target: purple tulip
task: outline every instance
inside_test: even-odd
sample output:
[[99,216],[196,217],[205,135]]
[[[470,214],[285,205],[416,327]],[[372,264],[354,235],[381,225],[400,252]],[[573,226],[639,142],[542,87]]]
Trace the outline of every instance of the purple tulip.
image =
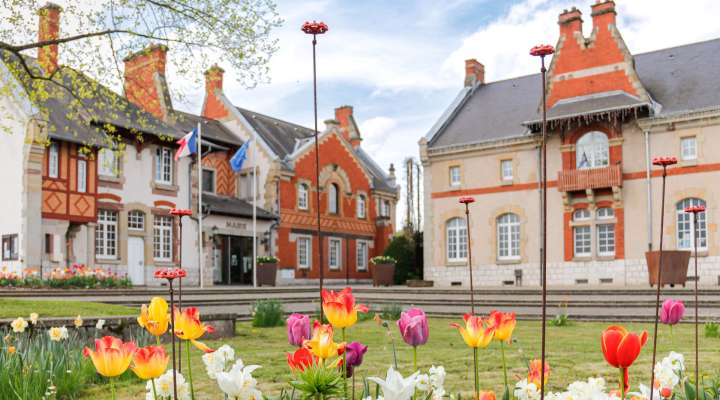
[[422,309],[418,308],[411,308],[404,312],[402,312],[397,324],[404,341],[409,345],[414,347],[423,345],[427,342],[429,335],[429,329],[426,315]]
[[660,316],[661,322],[668,325],[672,325],[677,324],[681,320],[683,316],[685,311],[685,306],[681,300],[668,299],[663,302]]
[[345,355],[347,366],[346,370],[348,378],[353,376],[354,368],[360,366],[363,361],[363,357],[367,350],[367,346],[365,346],[358,342],[352,342],[347,344],[345,348],[346,353]]
[[304,340],[310,339],[311,335],[310,321],[308,316],[302,314],[294,313],[287,318],[287,330],[288,340],[290,344],[297,347],[301,347]]

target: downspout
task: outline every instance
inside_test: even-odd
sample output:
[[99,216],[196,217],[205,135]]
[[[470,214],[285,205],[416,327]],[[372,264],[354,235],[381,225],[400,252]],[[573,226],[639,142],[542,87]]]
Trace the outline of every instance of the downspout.
[[647,235],[648,251],[652,251],[653,247],[653,238],[652,234],[653,230],[652,219],[652,195],[651,172],[650,145],[649,130],[645,129],[644,132],[645,147],[646,169],[646,179],[647,201],[646,211],[647,227]]
[[[542,210],[543,206],[543,200],[541,191],[542,185],[542,153],[542,149],[539,144],[537,147],[537,170],[539,173],[537,178],[537,182],[539,206],[539,210]],[[542,211],[537,214],[539,215],[538,236],[540,239],[540,243],[542,243],[542,232],[543,220]],[[540,286],[542,286],[542,264],[543,263],[539,262],[538,266],[540,270],[539,279],[540,277]],[[544,248],[543,251],[547,251]]]

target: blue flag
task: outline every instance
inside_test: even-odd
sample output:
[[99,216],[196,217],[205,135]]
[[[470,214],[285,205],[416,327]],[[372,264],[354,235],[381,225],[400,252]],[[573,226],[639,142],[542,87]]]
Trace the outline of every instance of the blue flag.
[[233,171],[238,172],[241,170],[245,160],[247,159],[247,153],[250,143],[249,139],[247,142],[243,144],[233,156],[230,160],[230,164]]

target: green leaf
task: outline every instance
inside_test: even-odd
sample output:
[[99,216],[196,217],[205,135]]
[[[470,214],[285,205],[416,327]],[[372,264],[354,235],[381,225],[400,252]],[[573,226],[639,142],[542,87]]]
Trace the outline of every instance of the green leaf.
[[506,385],[504,391],[503,395],[502,400],[510,400],[510,393],[508,385],[507,387]]
[[696,398],[696,389],[694,385],[690,383],[689,379],[688,381],[685,382],[684,389],[686,397],[687,400],[692,400]]

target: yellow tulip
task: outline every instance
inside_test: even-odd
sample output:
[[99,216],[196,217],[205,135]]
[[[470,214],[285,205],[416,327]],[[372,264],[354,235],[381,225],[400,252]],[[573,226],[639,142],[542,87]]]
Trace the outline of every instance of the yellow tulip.
[[169,357],[162,346],[149,346],[138,349],[135,353],[131,369],[138,377],[144,380],[147,380],[159,378],[165,371],[168,365]]
[[464,314],[465,327],[455,323],[451,324],[454,327],[458,329],[463,339],[468,346],[474,348],[486,348],[492,340],[495,332],[494,326],[486,326],[481,317],[468,314]]
[[214,332],[214,328],[201,322],[199,316],[199,310],[195,307],[188,307],[181,312],[177,309],[174,310],[174,319],[175,325],[174,332],[177,337],[184,340],[188,340],[199,349],[206,353],[210,353],[214,351],[207,346],[197,340],[207,332],[210,333]]
[[369,308],[365,305],[361,304],[356,305],[354,297],[350,288],[348,287],[339,292],[323,290],[321,294],[323,310],[327,319],[334,328],[346,328],[355,324],[358,319],[358,312],[367,313]]
[[82,354],[86,357],[90,357],[98,373],[103,376],[110,378],[119,376],[127,370],[132,360],[137,347],[134,342],[122,342],[121,339],[110,336],[106,336],[101,339],[95,339],[95,351],[85,347]]
[[331,325],[321,324],[317,321],[315,321],[313,330],[312,339],[304,341],[303,346],[312,352],[316,356],[324,360],[336,356],[343,354],[345,343],[335,343],[333,339],[334,333]]
[[150,306],[142,305],[140,316],[137,318],[139,325],[155,336],[162,336],[168,329],[169,322],[168,305],[164,299],[159,297],[155,297],[151,299]]
[[516,315],[514,312],[508,313],[504,313],[496,311],[493,311],[488,318],[488,325],[495,329],[494,336],[494,340],[508,342],[511,340],[512,334],[516,325]]

